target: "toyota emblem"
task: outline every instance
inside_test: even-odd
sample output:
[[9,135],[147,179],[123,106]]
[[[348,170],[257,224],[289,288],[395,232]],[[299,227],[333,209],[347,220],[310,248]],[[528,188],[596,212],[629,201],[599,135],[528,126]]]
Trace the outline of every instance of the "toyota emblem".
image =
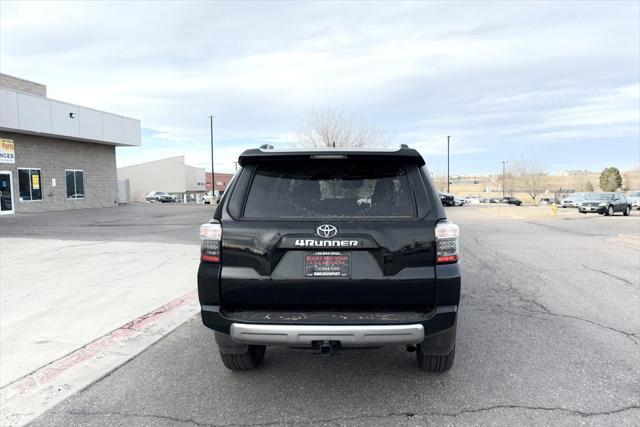
[[324,224],[317,227],[316,232],[319,237],[326,238],[326,239],[334,237],[337,233],[338,231],[336,227],[330,224]]

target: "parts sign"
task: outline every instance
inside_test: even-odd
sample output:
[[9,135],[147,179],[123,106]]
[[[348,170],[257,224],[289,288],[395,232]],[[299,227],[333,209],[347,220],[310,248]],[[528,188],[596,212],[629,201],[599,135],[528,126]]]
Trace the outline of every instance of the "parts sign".
[[13,140],[5,139],[0,139],[0,163],[15,163],[15,145]]

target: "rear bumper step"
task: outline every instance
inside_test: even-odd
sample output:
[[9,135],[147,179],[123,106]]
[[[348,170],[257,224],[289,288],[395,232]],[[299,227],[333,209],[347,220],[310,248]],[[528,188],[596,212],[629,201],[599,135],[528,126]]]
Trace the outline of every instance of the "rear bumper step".
[[344,346],[364,347],[368,346],[416,344],[421,343],[423,352],[436,355],[447,355],[455,343],[457,316],[457,305],[439,306],[419,319],[416,312],[409,312],[406,316],[398,312],[386,313],[379,313],[379,323],[360,312],[349,315],[342,313],[340,317],[346,317],[342,324],[334,317],[335,313],[320,314],[300,313],[297,317],[285,316],[259,316],[257,311],[249,316],[244,312],[242,317],[236,317],[237,313],[224,312],[219,305],[201,305],[202,320],[204,325],[228,337],[229,341],[238,345],[254,344],[296,346],[303,347],[311,345],[313,341],[338,341]]
[[422,342],[425,338],[424,329],[421,324],[399,325],[350,325],[346,326],[334,325],[298,325],[233,323],[230,328],[230,336],[233,341],[241,344],[280,345],[296,347],[309,347],[318,341],[339,341],[342,347],[357,346],[369,346],[415,344]]

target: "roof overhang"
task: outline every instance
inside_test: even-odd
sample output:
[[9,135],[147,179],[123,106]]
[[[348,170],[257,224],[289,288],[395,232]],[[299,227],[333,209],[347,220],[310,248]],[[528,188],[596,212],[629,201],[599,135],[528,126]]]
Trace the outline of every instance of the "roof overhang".
[[141,126],[139,120],[51,99],[5,88],[0,88],[0,131],[41,136],[118,146],[141,146]]

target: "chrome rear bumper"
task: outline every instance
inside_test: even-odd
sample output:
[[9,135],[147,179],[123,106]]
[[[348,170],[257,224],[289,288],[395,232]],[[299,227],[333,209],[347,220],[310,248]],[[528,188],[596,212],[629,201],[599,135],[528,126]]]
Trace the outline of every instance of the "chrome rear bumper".
[[271,345],[281,345],[295,347],[311,347],[315,341],[339,341],[342,347],[356,347],[390,345],[418,344],[425,339],[424,329],[421,324],[397,325],[293,325],[233,323],[230,328],[230,336],[233,341],[240,344]]

